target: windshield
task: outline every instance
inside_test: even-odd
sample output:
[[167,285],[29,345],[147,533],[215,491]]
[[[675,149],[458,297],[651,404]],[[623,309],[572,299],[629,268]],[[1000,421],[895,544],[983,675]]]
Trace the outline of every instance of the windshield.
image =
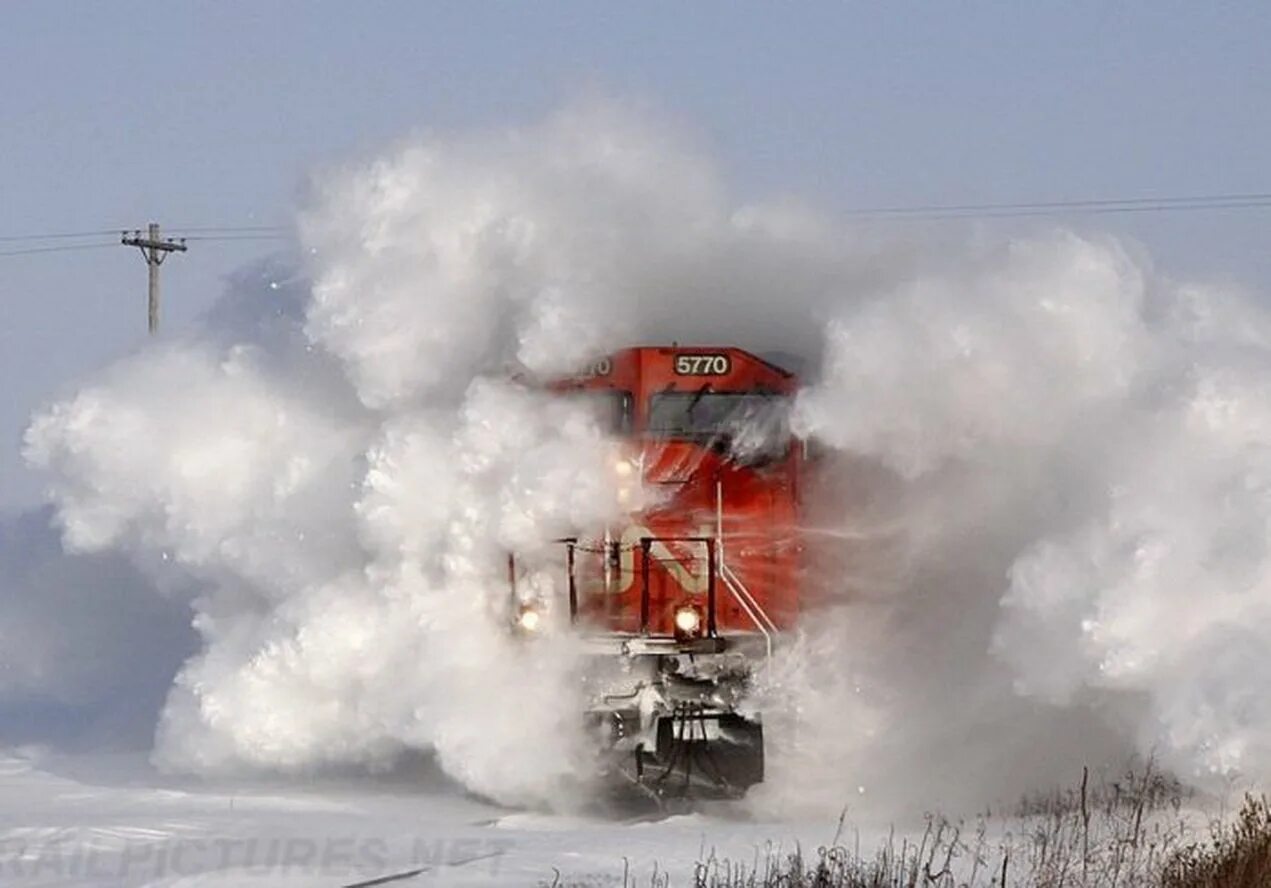
[[632,399],[629,392],[616,389],[574,389],[565,394],[574,403],[582,405],[588,409],[601,429],[610,434],[618,435],[629,434],[631,427],[631,407]]
[[725,446],[735,457],[756,458],[780,455],[789,440],[789,398],[773,393],[740,392],[713,392],[704,387],[696,392],[672,391],[653,394],[649,404],[648,435],[655,437],[684,439]]

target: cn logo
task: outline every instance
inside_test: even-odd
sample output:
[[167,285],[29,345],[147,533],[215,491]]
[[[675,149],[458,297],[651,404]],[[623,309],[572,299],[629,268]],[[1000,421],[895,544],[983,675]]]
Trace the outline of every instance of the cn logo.
[[[649,552],[651,558],[683,589],[689,594],[702,595],[708,591],[709,585],[707,552],[705,543],[683,543],[678,554],[666,543],[656,538],[656,534],[648,528],[640,525],[630,525],[621,535],[619,579],[613,591],[619,593],[627,591],[635,584],[637,576],[635,554],[640,548],[642,538],[653,537]],[[697,536],[710,537],[711,525],[702,525],[697,532]]]

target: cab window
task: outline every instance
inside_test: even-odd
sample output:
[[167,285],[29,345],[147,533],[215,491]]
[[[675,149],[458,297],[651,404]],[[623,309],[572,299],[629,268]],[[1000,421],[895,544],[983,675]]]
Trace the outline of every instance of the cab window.
[[589,389],[579,388],[566,392],[565,396],[575,403],[580,404],[590,411],[601,429],[610,434],[617,435],[630,434],[632,426],[632,396],[630,392],[617,389]]
[[727,449],[737,458],[768,457],[783,451],[789,440],[789,398],[775,393],[757,392],[715,392],[705,386],[697,391],[667,391],[654,394],[650,398],[647,433],[650,437],[686,440]]

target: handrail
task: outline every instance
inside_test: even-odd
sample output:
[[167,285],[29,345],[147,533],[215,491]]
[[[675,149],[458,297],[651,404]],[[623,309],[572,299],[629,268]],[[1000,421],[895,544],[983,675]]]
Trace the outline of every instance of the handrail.
[[716,545],[717,569],[726,586],[734,596],[744,611],[764,637],[767,659],[771,661],[773,645],[773,635],[779,632],[775,624],[725,560],[723,537],[722,479],[716,477]]
[[716,594],[717,554],[715,550],[715,541],[708,537],[694,536],[647,536],[640,538],[641,558],[641,609],[640,614],[641,634],[648,634],[650,615],[650,596],[649,567],[654,560],[651,554],[651,547],[654,542],[680,542],[701,543],[705,545],[707,552],[707,637],[716,637]]
[[777,634],[781,631],[752,594],[729,565],[724,565],[722,569],[721,574],[725,580],[739,597],[745,599],[756,611],[761,620],[773,634]]
[[[654,543],[697,543],[705,546],[707,565],[707,600],[706,605],[707,637],[716,637],[717,615],[716,583],[719,572],[717,567],[716,540],[707,536],[643,536],[636,544],[641,552],[639,581],[640,599],[639,621],[641,634],[648,635],[651,615],[650,565],[666,560],[652,556],[651,548]],[[571,624],[576,623],[578,616],[578,595],[576,571],[576,552],[582,541],[577,537],[565,537],[555,541],[566,546],[566,566]],[[607,590],[612,587],[612,569],[622,543],[611,538],[606,530],[606,541],[600,550],[584,548],[584,551],[598,552],[605,557],[603,582]]]
[[720,574],[724,581],[725,586],[731,591],[743,610],[755,625],[765,639],[766,659],[771,660],[773,647],[772,632],[764,625],[765,615],[761,618],[751,606],[746,599],[754,600],[734,580],[729,577],[731,570],[723,567]]
[[[690,536],[662,537],[642,537],[637,545],[642,549],[641,570],[641,632],[647,634],[649,623],[649,587],[648,568],[651,561],[650,547],[653,542],[697,542],[706,544],[707,550],[708,601],[707,606],[708,636],[715,636],[716,610],[716,578],[720,578],[740,607],[764,638],[767,659],[771,660],[775,635],[780,635],[780,630],[755,597],[725,559],[723,523],[722,481],[716,478],[716,530],[714,538]],[[582,541],[577,537],[567,537],[557,541],[565,544],[567,549],[567,572],[571,623],[577,620],[578,600],[575,569],[575,550]],[[611,549],[617,549],[620,544],[610,536],[610,532],[607,528],[601,551],[604,556],[604,583],[608,588],[612,581]],[[513,570],[510,562],[510,573],[515,583]]]

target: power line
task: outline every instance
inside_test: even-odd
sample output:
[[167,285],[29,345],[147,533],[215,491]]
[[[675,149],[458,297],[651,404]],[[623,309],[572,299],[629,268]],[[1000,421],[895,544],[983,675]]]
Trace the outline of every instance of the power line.
[[[1165,206],[1119,206],[1095,207],[1062,211],[1056,210],[1027,210],[971,215],[949,215],[928,217],[934,220],[961,218],[975,219],[1012,218],[1047,216],[1127,214],[1158,212],[1165,213],[1219,210],[1271,208],[1271,200],[1265,201],[1233,202],[1221,202],[1171,205]],[[906,218],[921,219],[920,215]]]
[[[1041,217],[1048,216],[1212,211],[1223,210],[1263,209],[1271,207],[1271,192],[1238,192],[1195,195],[1034,201],[931,204],[881,206],[844,210],[845,217],[873,221],[936,221],[956,219]],[[209,242],[222,241],[281,240],[290,237],[291,227],[276,225],[222,225],[218,226],[175,226],[168,231],[176,236],[189,235],[186,239]],[[88,230],[37,234],[0,235],[0,243],[33,242],[76,239],[114,235],[129,230],[126,225]],[[0,256],[21,255],[76,249],[97,249],[104,244],[75,245],[39,247],[0,252]]]
[[273,240],[284,240],[289,239],[289,236],[284,234],[251,234],[247,235],[226,235],[222,236],[210,235],[194,235],[182,238],[183,240],[194,241],[212,242],[221,241],[250,241]]
[[79,244],[38,247],[6,251],[0,251],[0,256],[13,256],[33,254],[97,249],[116,246],[118,242],[109,242],[107,243]]
[[118,234],[123,228],[113,228],[90,231],[74,232],[63,232],[43,234],[14,235],[0,236],[0,242],[12,242],[69,239],[86,237]]
[[848,212],[848,216],[864,222],[875,223],[891,223],[966,220],[977,220],[1037,217],[1095,216],[1100,215],[1186,212],[1224,210],[1259,209],[1271,208],[1271,201],[1257,202],[1217,202],[1205,204],[1183,204],[1163,206],[1113,206],[1061,209],[1030,209],[974,212],[945,212],[921,213],[916,211],[903,214],[883,215]]
[[1251,209],[1271,207],[1271,193],[1247,193],[1176,197],[1071,200],[1003,203],[948,204],[878,207],[845,211],[849,217],[888,221],[926,221],[948,219],[1004,218],[1030,216],[1091,215],[1114,213],[1179,212],[1230,209]]
[[[12,250],[0,251],[0,257],[5,257],[97,249],[118,245],[118,240],[104,243],[74,244],[66,244],[30,247]],[[189,241],[196,241],[212,244],[220,242],[287,240],[287,235],[255,235],[249,236],[201,237],[197,236],[181,239]],[[106,232],[118,235],[120,232]]]
[[[50,240],[59,240],[118,235],[124,231],[131,230],[130,226],[117,226],[91,230],[75,231],[61,231],[36,234],[6,235],[0,236],[0,242],[34,242]],[[291,230],[285,226],[265,226],[197,226],[175,227],[171,231],[187,233],[214,234],[284,233]]]
[[284,232],[290,230],[285,226],[175,226],[170,230],[191,233],[227,233],[250,232]]
[[858,209],[852,212],[864,214],[899,214],[915,212],[945,212],[1084,208],[1127,205],[1157,205],[1168,206],[1198,203],[1233,202],[1238,203],[1271,201],[1271,192],[1250,192],[1206,195],[1087,199],[1001,203],[937,204],[910,206],[893,206]]

